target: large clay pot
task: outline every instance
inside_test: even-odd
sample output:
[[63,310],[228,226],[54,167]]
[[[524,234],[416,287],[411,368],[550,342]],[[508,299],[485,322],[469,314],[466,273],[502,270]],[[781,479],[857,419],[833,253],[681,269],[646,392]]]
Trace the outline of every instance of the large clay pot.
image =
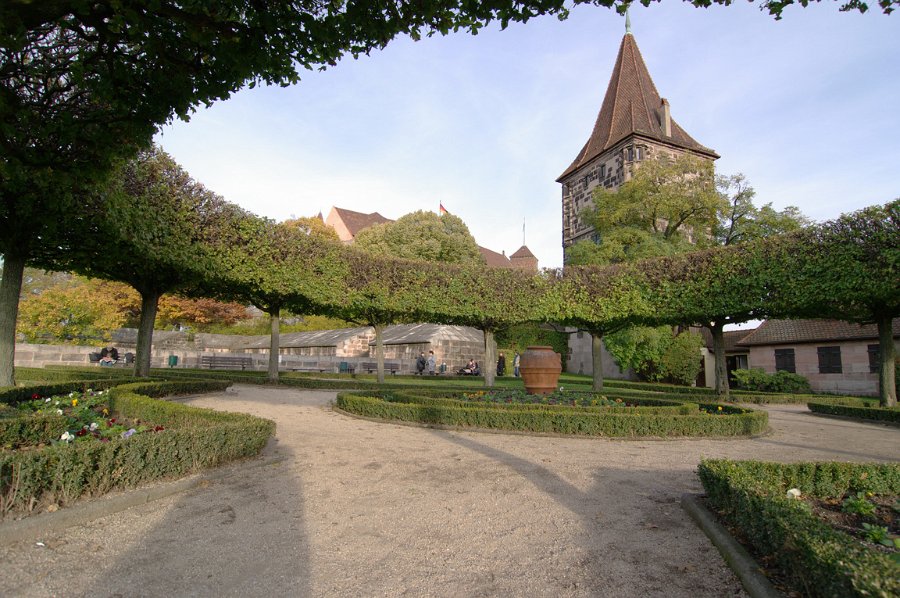
[[549,346],[531,346],[521,355],[520,370],[528,394],[549,394],[557,390],[557,383],[562,370],[561,363],[561,356]]

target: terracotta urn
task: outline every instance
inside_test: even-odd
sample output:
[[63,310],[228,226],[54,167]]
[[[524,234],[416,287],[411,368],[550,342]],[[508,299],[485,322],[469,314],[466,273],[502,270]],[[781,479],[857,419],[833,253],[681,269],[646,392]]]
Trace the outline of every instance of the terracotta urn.
[[557,390],[557,383],[562,370],[561,363],[561,356],[549,346],[529,346],[521,356],[520,371],[528,394],[549,394]]

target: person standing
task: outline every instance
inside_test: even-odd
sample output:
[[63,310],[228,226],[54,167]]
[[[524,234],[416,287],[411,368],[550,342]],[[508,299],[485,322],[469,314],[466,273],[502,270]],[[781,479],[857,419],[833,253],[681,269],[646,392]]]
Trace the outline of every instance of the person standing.
[[429,352],[427,363],[427,370],[430,375],[435,375],[436,366],[436,362],[435,357],[433,350]]
[[497,376],[504,376],[505,374],[506,362],[504,354],[500,352],[497,364]]
[[426,367],[427,363],[424,352],[421,352],[419,357],[417,358],[416,365],[416,370],[418,375],[423,375]]
[[520,377],[520,354],[516,350],[513,362],[514,376],[516,377]]

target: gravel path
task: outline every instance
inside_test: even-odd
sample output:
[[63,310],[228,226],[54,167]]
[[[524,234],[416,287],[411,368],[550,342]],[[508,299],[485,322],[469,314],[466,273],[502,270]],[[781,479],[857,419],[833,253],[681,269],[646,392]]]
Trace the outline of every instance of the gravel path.
[[714,548],[677,504],[681,493],[701,490],[694,471],[701,457],[756,458],[770,460],[900,460],[900,429],[813,416],[803,407],[768,407],[773,434],[753,440],[620,441],[447,431],[370,422],[334,413],[328,405],[336,393],[236,385],[224,393],[188,399],[187,404],[255,414],[278,421],[277,441],[265,455],[284,459],[268,466],[260,460],[229,466],[205,486],[45,536],[42,547],[31,541],[0,547],[0,596],[236,596],[259,595],[316,596],[636,596],[699,597],[744,596],[741,586]]

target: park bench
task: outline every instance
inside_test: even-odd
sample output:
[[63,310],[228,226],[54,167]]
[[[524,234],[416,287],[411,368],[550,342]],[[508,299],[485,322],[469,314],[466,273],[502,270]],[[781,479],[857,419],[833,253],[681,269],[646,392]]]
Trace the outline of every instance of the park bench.
[[[377,372],[378,367],[376,362],[363,362],[359,368],[369,373]],[[392,374],[396,374],[400,369],[400,364],[396,363],[384,363],[384,370]]]
[[201,367],[206,367],[212,369],[239,369],[244,370],[253,367],[253,362],[252,357],[248,356],[224,355],[203,355],[200,359],[200,363]]

